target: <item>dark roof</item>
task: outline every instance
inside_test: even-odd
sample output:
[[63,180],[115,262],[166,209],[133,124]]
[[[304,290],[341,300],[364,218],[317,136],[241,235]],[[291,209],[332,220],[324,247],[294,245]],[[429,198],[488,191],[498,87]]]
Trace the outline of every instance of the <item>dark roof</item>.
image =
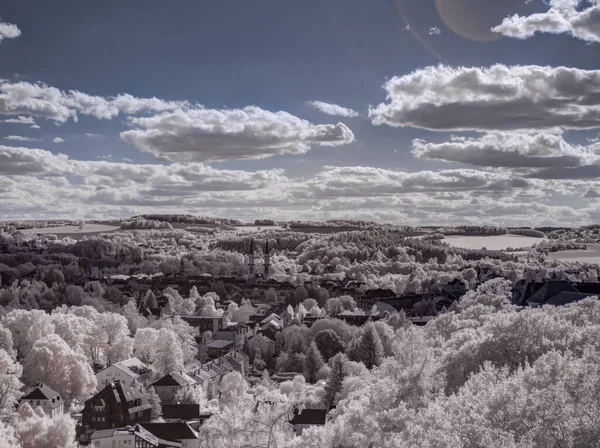
[[586,293],[572,292],[568,292],[562,291],[557,294],[546,301],[544,304],[552,305],[557,306],[564,305],[582,300],[590,296],[591,295]]
[[153,386],[181,386],[181,387],[190,385],[191,378],[186,378],[184,375],[174,372],[164,376],[155,382],[150,385]]
[[301,411],[296,411],[294,417],[290,421],[291,424],[320,425],[325,425],[326,421],[327,411],[326,409],[305,409]]
[[202,413],[199,404],[162,404],[162,414],[163,418],[168,419],[177,419],[186,420],[199,419],[204,420],[210,417],[210,415],[206,415]]
[[220,349],[229,347],[233,345],[234,343],[233,341],[217,339],[206,344],[207,348]]
[[37,386],[27,394],[22,397],[22,400],[56,400],[56,406],[64,402],[63,400],[56,391],[45,385],[41,384]]
[[545,304],[551,298],[562,292],[573,292],[578,293],[577,289],[566,280],[549,280],[539,289],[532,295],[525,300],[528,302],[532,302],[540,304]]
[[594,295],[600,295],[600,283],[579,283],[575,285],[574,285],[578,291],[582,293],[586,293]]
[[138,424],[158,438],[170,441],[177,441],[193,439],[197,439],[198,437],[197,433],[185,422],[180,422],[176,423],[142,423]]

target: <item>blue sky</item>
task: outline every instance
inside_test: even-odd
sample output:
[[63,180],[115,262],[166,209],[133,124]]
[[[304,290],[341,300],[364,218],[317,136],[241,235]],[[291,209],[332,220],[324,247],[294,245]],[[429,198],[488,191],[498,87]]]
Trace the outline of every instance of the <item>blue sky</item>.
[[[4,0],[0,6],[0,37],[0,79],[0,169],[0,219],[55,217],[117,217],[149,211],[184,212],[241,218],[312,219],[348,218],[369,219],[415,224],[478,223],[531,224],[575,224],[597,221],[596,139],[600,84],[595,75],[600,63],[595,0],[568,11],[560,2],[473,0],[349,0],[163,1],[145,0],[86,2],[71,0]],[[498,102],[470,83],[489,76],[492,84],[522,83],[535,107]],[[568,100],[558,110],[555,104],[567,92],[580,99],[588,115],[566,118],[572,105]],[[313,100],[352,109],[358,116],[331,116],[310,105]],[[404,94],[387,100],[384,84],[396,77]],[[420,99],[430,96],[438,111],[448,108],[442,120]],[[238,111],[253,105],[246,125],[239,125]],[[449,82],[460,82],[460,94],[447,96]],[[529,90],[532,78],[546,80],[542,90]],[[156,98],[154,106],[131,106],[133,101]],[[416,71],[431,78],[424,84],[409,75]],[[484,72],[496,63],[507,70],[499,74]],[[529,76],[533,69],[514,70],[518,67],[544,67],[538,76]],[[486,103],[479,112],[464,109],[478,101]],[[85,100],[72,97],[73,90],[86,95]],[[118,95],[129,95],[118,104],[112,102]],[[14,120],[33,121],[40,129]],[[505,165],[503,156],[519,158]],[[556,91],[554,80],[566,78]],[[40,94],[40,86],[57,90]],[[476,118],[489,115],[491,125]],[[502,24],[502,29],[493,33],[489,29]],[[556,73],[558,66],[571,71]]]

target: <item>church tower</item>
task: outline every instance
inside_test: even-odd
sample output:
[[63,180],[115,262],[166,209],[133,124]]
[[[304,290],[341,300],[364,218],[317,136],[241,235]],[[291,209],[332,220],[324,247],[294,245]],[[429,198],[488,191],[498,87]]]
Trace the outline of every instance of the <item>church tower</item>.
[[268,239],[266,239],[265,253],[264,256],[264,279],[268,278],[270,271],[270,255]]
[[253,238],[251,238],[250,245],[250,249],[248,257],[248,264],[250,278],[255,276],[255,270],[254,249],[254,243]]

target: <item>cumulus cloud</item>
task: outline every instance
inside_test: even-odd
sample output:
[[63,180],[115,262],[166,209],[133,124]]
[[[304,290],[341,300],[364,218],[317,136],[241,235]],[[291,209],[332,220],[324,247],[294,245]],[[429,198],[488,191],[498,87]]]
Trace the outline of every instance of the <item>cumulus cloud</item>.
[[68,163],[68,157],[63,155],[55,155],[48,151],[38,149],[19,147],[6,146],[0,145],[0,174],[5,175],[33,175],[62,176],[73,173]]
[[21,35],[21,31],[16,25],[7,23],[0,20],[0,43],[5,39],[15,38]]
[[436,130],[498,130],[568,128],[575,129],[586,129],[600,127],[600,71],[561,67],[495,65],[488,68],[456,68],[441,65],[418,70],[408,75],[393,78],[385,84],[388,102],[370,108],[369,115],[374,125],[405,126]]
[[321,197],[352,196],[382,196],[415,192],[426,192],[473,191],[477,190],[498,191],[505,191],[515,189],[524,189],[531,186],[532,182],[514,177],[508,173],[497,173],[478,170],[464,169],[409,172],[370,167],[362,167],[327,167],[312,180],[306,183],[310,190],[302,193]]
[[[592,182],[530,179],[523,181],[510,174],[469,170],[455,170],[407,172],[370,167],[326,167],[310,179],[289,179],[282,170],[266,170],[251,172],[236,170],[220,170],[198,163],[162,165],[116,163],[107,161],[80,161],[47,151],[24,148],[0,147],[0,219],[65,217],[77,213],[92,218],[120,217],[152,212],[209,214],[250,220],[266,216],[276,219],[331,219],[335,218],[366,219],[413,224],[436,223],[492,223],[498,225],[567,224],[576,220],[583,223],[590,221],[590,212],[573,203],[589,189],[597,190],[600,186]],[[564,204],[551,204],[549,199],[568,193]],[[529,193],[535,190],[547,190],[554,194],[541,194],[534,199]],[[573,184],[568,188],[563,188],[564,183]]]
[[54,143],[61,143],[65,141],[65,140],[59,137],[55,137],[53,140]]
[[127,94],[107,98],[99,96],[94,96],[72,90],[67,92],[42,83],[12,82],[5,80],[0,80],[0,114],[11,115],[29,115],[54,120],[60,123],[64,123],[70,119],[77,121],[77,114],[87,115],[100,119],[112,119],[121,113],[128,114],[134,114],[140,112],[158,112],[188,107],[190,105],[185,101],[166,101],[155,98],[136,98]]
[[523,39],[531,37],[537,33],[568,34],[578,39],[590,42],[600,42],[600,1],[596,0],[549,0],[550,9],[546,12],[523,16],[515,15],[504,19],[501,24],[493,28],[492,31],[506,36]]
[[19,118],[8,119],[4,120],[5,123],[20,124],[36,125],[35,124],[35,122],[32,117],[20,116],[17,117]]
[[253,106],[242,109],[225,110],[203,109],[192,109],[167,112],[150,117],[136,117],[131,119],[131,124],[138,128],[121,133],[121,138],[127,143],[143,152],[148,152],[172,162],[190,162],[219,161],[231,159],[253,159],[267,157],[278,154],[302,154],[308,152],[313,145],[336,146],[352,142],[354,138],[352,131],[342,123],[335,125],[316,125],[285,112],[271,112]]
[[19,141],[32,141],[36,140],[32,138],[15,135],[9,135],[11,136],[7,136],[4,138],[8,140]]
[[429,28],[428,33],[430,35],[441,35],[441,31],[438,27],[434,26]]
[[322,113],[333,116],[350,117],[356,117],[360,115],[358,112],[350,108],[343,107],[335,104],[332,104],[320,101],[311,101],[307,103]]
[[530,168],[561,167],[575,167],[600,163],[600,156],[593,147],[586,147],[567,143],[561,134],[536,133],[532,134],[513,132],[509,133],[492,133],[476,138],[453,137],[450,141],[439,143],[428,143],[421,140],[414,140],[412,153],[415,157],[423,159],[431,159],[462,163],[487,167]]

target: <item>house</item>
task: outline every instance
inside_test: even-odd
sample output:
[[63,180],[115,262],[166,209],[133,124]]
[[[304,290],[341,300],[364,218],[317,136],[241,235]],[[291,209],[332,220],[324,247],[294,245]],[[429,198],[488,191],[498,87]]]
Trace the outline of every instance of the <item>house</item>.
[[82,414],[82,425],[88,428],[97,430],[115,428],[131,425],[136,423],[150,421],[152,406],[142,392],[135,388],[119,382],[110,383],[106,386],[90,399],[86,401]]
[[241,350],[244,346],[249,337],[252,335],[252,331],[248,325],[244,323],[234,323],[218,331],[214,334],[215,339],[221,340],[225,340],[234,341],[236,350]]
[[282,317],[274,313],[272,313],[260,321],[260,326],[262,327],[266,325],[271,325],[275,327],[277,329],[283,329],[284,325],[284,321]]
[[264,360],[269,359],[273,357],[275,350],[276,345],[274,341],[268,337],[262,334],[258,334],[248,340],[248,350],[252,357],[259,349]]
[[231,351],[235,349],[235,343],[229,340],[215,339],[205,345],[208,351],[208,357],[212,359],[218,358]]
[[192,377],[183,372],[173,372],[164,376],[157,381],[151,384],[160,398],[162,403],[167,404],[177,403],[176,396],[179,392],[196,387],[197,383]]
[[181,448],[201,448],[198,432],[191,428],[189,424],[185,422],[170,422],[168,423],[143,423],[139,425],[159,439],[166,441],[180,443]]
[[142,382],[147,379],[151,371],[148,367],[137,358],[134,357],[129,359],[112,364],[96,374],[96,378],[98,383],[98,387],[101,388],[113,382],[118,381],[129,386],[131,386],[135,380]]
[[58,393],[49,387],[40,383],[31,390],[20,399],[20,404],[27,402],[32,408],[41,407],[47,415],[51,417],[57,415],[64,414],[64,400]]
[[158,438],[143,428],[123,427],[125,428],[116,428],[100,430],[96,430],[91,436],[90,447],[95,448],[142,448],[159,447],[159,442]]
[[199,404],[167,404],[162,406],[162,418],[166,421],[197,421],[202,422],[209,418],[211,414],[207,414],[202,411]]
[[313,426],[324,426],[326,422],[327,418],[327,409],[305,409],[303,410],[296,410],[294,416],[289,422],[289,423],[293,425],[295,431],[298,436],[302,434],[303,429]]
[[199,387],[201,387],[207,399],[210,400],[214,398],[218,395],[219,374],[213,370],[209,368],[205,369],[201,366],[189,371],[186,373],[190,376],[195,380]]
[[181,316],[182,321],[183,320],[191,326],[198,329],[198,334],[202,334],[206,331],[211,331],[213,334],[225,327],[226,323],[226,318],[221,316]]
[[530,282],[526,284],[522,291],[521,297],[516,299],[519,305],[527,305],[535,307],[545,305],[552,305],[559,306],[585,299],[593,294],[585,292],[581,292],[567,280],[550,280],[544,283]]

